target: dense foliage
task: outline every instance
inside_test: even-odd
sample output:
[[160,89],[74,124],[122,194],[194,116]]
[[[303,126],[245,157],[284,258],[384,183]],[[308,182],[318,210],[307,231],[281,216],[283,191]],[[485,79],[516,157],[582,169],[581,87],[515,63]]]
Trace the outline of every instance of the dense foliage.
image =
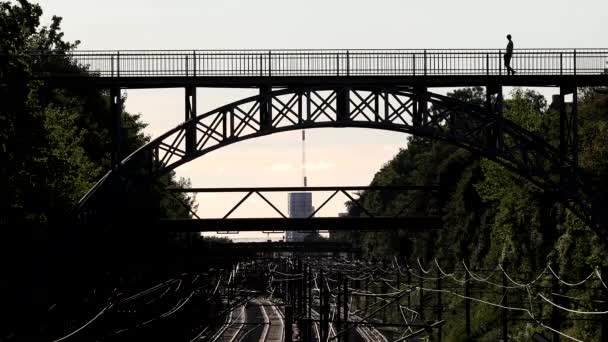
[[[371,211],[383,215],[395,215],[405,206],[405,215],[440,215],[443,219],[443,230],[413,233],[404,229],[378,233],[361,233],[333,234],[334,237],[352,240],[361,247],[366,255],[383,258],[401,256],[413,262],[418,258],[429,268],[436,258],[445,269],[454,269],[462,260],[475,269],[491,269],[499,263],[508,263],[511,271],[522,279],[530,279],[550,263],[569,279],[585,278],[594,267],[606,262],[606,251],[602,249],[600,238],[550,195],[498,164],[451,145],[416,137],[409,137],[407,149],[402,150],[374,176],[371,185],[439,184],[444,190],[439,196],[421,192],[395,194],[380,192],[365,192],[361,194],[361,203]],[[581,172],[592,181],[596,192],[606,193],[608,174],[608,95],[601,89],[585,89],[580,94],[579,102],[580,132],[580,157]],[[559,142],[559,107],[556,102],[548,106],[544,97],[534,91],[515,89],[505,104],[505,116],[528,130],[541,136],[556,147]],[[499,328],[497,310],[478,305],[474,314],[478,319],[474,332],[475,340],[497,340]],[[485,96],[482,88],[460,89],[449,95],[465,101],[479,104],[483,103]],[[576,321],[566,330],[586,340],[597,335],[597,327]],[[447,326],[447,334],[453,341],[462,340],[463,326],[459,324]],[[513,326],[513,337],[522,337],[534,327],[519,330]],[[350,215],[363,215],[357,206],[348,202]]]
[[[40,27],[39,20],[42,12],[39,6],[19,0],[17,5],[7,2],[0,3],[1,12],[0,23],[0,98],[2,102],[0,109],[0,156],[0,221],[8,223],[54,222],[64,220],[74,207],[78,200],[111,166],[110,154],[112,150],[112,118],[108,91],[93,89],[53,89],[34,79],[33,73],[38,70],[61,70],[66,73],[87,71],[69,58],[68,53],[80,43],[63,42],[60,17],[54,17],[50,27]],[[123,126],[122,157],[126,156],[149,140],[142,132],[146,125],[142,122],[140,116],[123,112]],[[189,216],[187,208],[174,205],[176,200],[166,195],[158,195],[165,203],[158,208],[164,217]],[[30,51],[52,52],[55,57],[43,60],[31,56]],[[176,182],[172,174],[163,181],[175,185],[186,185],[186,181]],[[181,199],[190,206],[193,202],[182,195]]]
[[[69,52],[80,44],[63,41],[60,17],[53,17],[51,26],[40,27],[41,7],[24,0],[0,2],[0,228],[3,235],[0,241],[0,293],[1,311],[0,340],[39,340],[40,336],[58,336],[81,322],[82,317],[92,313],[117,285],[140,282],[161,271],[160,267],[150,269],[154,263],[147,260],[143,263],[134,257],[157,255],[159,259],[172,246],[181,247],[192,240],[186,237],[147,231],[146,224],[117,227],[96,231],[70,228],[79,199],[110,169],[113,146],[112,118],[109,91],[83,88],[61,89],[51,88],[34,77],[37,70],[59,70],[64,73],[86,72],[86,68],[70,59]],[[194,200],[180,193],[174,196],[163,191],[166,186],[189,186],[189,180],[176,180],[174,174],[168,174],[146,192],[125,194],[123,213],[127,213],[131,204],[153,219],[161,217],[176,218],[189,217]],[[139,116],[122,111],[123,137],[121,151],[124,157],[150,140],[143,132],[145,125]],[[71,317],[64,324],[48,321],[48,309],[57,307],[52,303],[60,303],[58,316]],[[43,60],[32,56],[31,51],[52,52],[54,57]]]

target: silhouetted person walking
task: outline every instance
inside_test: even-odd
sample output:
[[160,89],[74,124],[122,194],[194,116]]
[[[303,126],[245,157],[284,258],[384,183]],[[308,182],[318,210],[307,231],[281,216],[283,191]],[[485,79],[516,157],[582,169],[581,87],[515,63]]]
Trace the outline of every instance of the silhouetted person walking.
[[506,52],[504,55],[504,64],[507,69],[507,74],[509,75],[513,75],[517,72],[511,68],[510,63],[512,58],[513,52],[513,41],[511,40],[511,36],[509,33],[507,36],[508,42],[506,50]]

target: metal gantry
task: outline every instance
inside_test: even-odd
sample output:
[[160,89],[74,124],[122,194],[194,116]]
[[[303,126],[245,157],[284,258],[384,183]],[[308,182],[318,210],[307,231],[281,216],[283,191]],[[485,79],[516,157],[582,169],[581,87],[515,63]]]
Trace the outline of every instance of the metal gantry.
[[[201,218],[193,212],[194,219],[167,219],[159,222],[163,229],[169,231],[202,232],[210,231],[228,234],[235,234],[241,231],[261,231],[265,233],[282,233],[286,231],[331,231],[350,230],[354,227],[361,231],[375,231],[399,228],[413,231],[417,231],[441,229],[442,223],[439,216],[409,216],[403,214],[408,209],[407,205],[397,209],[393,216],[379,216],[349,193],[355,191],[362,191],[380,193],[398,193],[413,192],[438,193],[441,189],[436,185],[426,186],[337,186],[309,187],[274,187],[252,188],[170,188],[166,190],[172,193],[237,193],[245,195],[221,217],[215,218]],[[267,193],[287,193],[290,192],[330,193],[316,209],[307,217],[297,218],[290,218],[281,210],[277,204],[267,197]],[[327,204],[336,199],[340,193],[363,213],[362,217],[315,217]],[[275,213],[276,218],[232,218],[233,213],[253,197],[257,197],[263,200]]]

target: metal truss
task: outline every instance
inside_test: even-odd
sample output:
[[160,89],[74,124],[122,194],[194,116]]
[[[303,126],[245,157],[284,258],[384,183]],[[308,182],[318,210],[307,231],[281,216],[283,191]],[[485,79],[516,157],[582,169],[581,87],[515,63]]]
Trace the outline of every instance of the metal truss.
[[[393,216],[378,216],[348,192],[351,191],[398,192],[414,191],[435,192],[441,191],[439,186],[389,186],[289,187],[241,188],[167,188],[170,194],[177,193],[243,193],[242,198],[220,218],[201,218],[193,212],[196,219],[177,220],[173,219],[162,220],[159,224],[163,230],[189,232],[205,232],[210,231],[225,234],[236,234],[242,231],[261,231],[265,233],[282,233],[286,231],[298,231],[305,232],[334,230],[352,230],[354,226],[360,231],[377,231],[398,228],[413,230],[439,229],[443,226],[439,216],[407,216],[403,215],[409,205],[408,203],[397,210]],[[264,194],[270,192],[326,192],[330,193],[314,211],[307,217],[292,218],[287,215]],[[352,204],[361,210],[363,217],[314,217],[341,192]],[[261,198],[269,207],[273,209],[277,217],[271,218],[231,218],[232,214],[245,203],[254,196]]]
[[[121,162],[117,170],[110,172],[127,178],[133,169],[138,175],[143,165],[147,177],[155,178],[172,170],[209,152],[240,141],[281,132],[304,129],[338,127],[367,128],[400,132],[442,141],[458,146],[495,161],[548,192],[573,209],[579,217],[591,224],[591,206],[584,185],[576,171],[576,161],[569,158],[559,149],[546,143],[542,138],[502,117],[502,92],[499,86],[489,87],[486,106],[471,105],[445,96],[432,93],[421,87],[414,88],[396,87],[340,87],[331,88],[323,87],[291,88],[273,91],[268,88],[262,88],[260,94],[221,107],[199,116],[193,117],[196,103],[192,102],[194,90],[187,90],[186,121],[137,150]],[[81,205],[85,203],[111,174],[107,174],[81,201]]]

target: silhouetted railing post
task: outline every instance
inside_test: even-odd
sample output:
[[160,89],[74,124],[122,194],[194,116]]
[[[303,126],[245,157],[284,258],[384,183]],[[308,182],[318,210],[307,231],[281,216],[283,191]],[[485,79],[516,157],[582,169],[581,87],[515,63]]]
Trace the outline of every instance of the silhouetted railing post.
[[350,76],[350,53],[348,49],[346,52],[346,75],[349,76]]
[[490,76],[490,63],[489,54],[486,54],[486,75]]
[[578,50],[574,49],[573,54],[573,74],[576,75],[577,73],[577,51]]
[[258,76],[263,77],[263,69],[264,71],[263,64],[263,56],[261,53],[259,56],[259,65],[260,75]]
[[336,54],[336,76],[340,76],[340,54],[338,51]]
[[414,53],[412,53],[412,76],[415,76],[416,74],[416,54]]
[[196,52],[197,51],[193,50],[193,77],[195,78],[197,75],[197,59]]
[[270,49],[268,52],[268,76],[271,77],[272,75],[272,67],[271,69],[272,61],[272,53]]
[[427,76],[427,50],[425,49],[423,54],[424,70],[424,76]]

